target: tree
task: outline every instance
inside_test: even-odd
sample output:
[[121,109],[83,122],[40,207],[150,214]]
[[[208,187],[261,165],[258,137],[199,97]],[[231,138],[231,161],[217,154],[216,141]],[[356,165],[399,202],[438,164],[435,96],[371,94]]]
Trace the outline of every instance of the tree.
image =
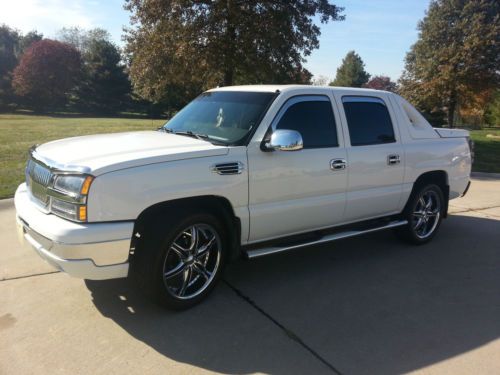
[[1,25],[0,28],[0,108],[4,107],[11,102],[13,93],[11,88],[12,72],[17,64],[17,59],[16,55],[18,50],[19,40],[20,36],[18,32],[5,25]]
[[78,98],[79,105],[84,109],[99,112],[115,112],[121,110],[129,99],[131,88],[127,75],[121,62],[121,56],[116,46],[107,40],[100,39],[96,39],[89,42],[86,51],[83,55],[83,78],[81,82],[77,87],[76,94]]
[[356,87],[361,87],[368,82],[370,76],[364,69],[365,65],[363,61],[359,55],[354,52],[356,51],[349,51],[343,60],[341,66],[337,69],[336,76],[333,82],[330,83],[331,86]]
[[56,39],[64,43],[71,45],[76,49],[83,55],[87,52],[91,44],[97,41],[101,40],[110,41],[111,37],[108,31],[104,29],[100,28],[96,28],[88,30],[83,29],[79,27],[65,27],[58,31]]
[[328,84],[331,80],[329,77],[323,75],[319,75],[319,76],[314,78],[312,81],[312,85],[319,86],[327,86]]
[[33,43],[25,52],[21,57],[19,64],[15,69],[13,75],[13,87],[16,93],[27,100],[32,106],[38,110],[54,109],[60,107],[66,103],[67,97],[69,92],[74,86],[77,78],[80,73],[80,54],[74,47],[54,40],[46,39]]
[[500,50],[500,3],[496,0],[432,0],[423,20],[418,23],[419,37],[406,56],[405,69],[400,80],[401,94],[425,110],[433,111],[446,110],[448,126],[453,127],[458,108],[477,95],[498,86],[499,82]]
[[7,73],[12,71],[15,67],[17,63],[17,55],[19,48],[19,41],[21,37],[20,33],[4,24],[0,25],[0,77],[4,77]]
[[494,89],[487,89],[479,92],[466,94],[468,95],[467,101],[461,103],[456,112],[456,124],[462,125],[466,125],[467,127],[480,128],[486,120],[486,117],[488,106],[492,101],[494,93]]
[[43,39],[43,34],[39,33],[35,30],[33,30],[24,35],[21,35],[19,42],[19,55],[18,57],[29,47],[35,42],[39,41]]
[[73,93],[73,100],[75,107],[80,110],[96,112],[115,112],[121,110],[130,99],[131,86],[124,65],[121,61],[121,54],[117,46],[110,41],[110,35],[106,30],[98,28],[87,30],[76,27],[61,29],[57,34],[59,40],[71,45],[81,52],[82,60],[82,75]]
[[190,1],[171,0],[159,1],[127,0],[126,8],[132,12],[133,28],[128,29],[125,37],[130,64],[130,74],[135,89],[141,97],[156,101],[187,100],[206,88],[221,85],[260,83],[288,83],[309,81],[311,75],[303,66],[304,58],[319,46],[320,28],[313,23],[315,15],[322,23],[344,19],[340,14],[341,9],[325,0],[293,1],[241,1],[237,0],[215,1],[194,0]]
[[44,36],[36,31],[30,31],[24,36],[18,31],[11,28],[6,25],[1,25],[0,28],[0,108],[4,108],[15,101],[15,96],[12,87],[12,74],[15,67],[17,66],[20,55],[35,41],[40,41]]
[[396,92],[397,88],[397,84],[390,79],[390,77],[386,76],[379,75],[371,78],[363,87],[372,89],[389,91],[392,92]]
[[485,115],[486,123],[490,125],[491,126],[500,126],[500,89],[497,89],[490,100],[490,101],[486,108]]

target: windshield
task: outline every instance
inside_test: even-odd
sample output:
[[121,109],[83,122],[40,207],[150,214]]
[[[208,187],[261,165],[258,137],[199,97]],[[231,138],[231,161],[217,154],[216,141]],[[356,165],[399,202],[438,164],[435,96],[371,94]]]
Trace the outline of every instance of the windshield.
[[186,106],[164,125],[163,130],[183,134],[200,135],[207,139],[226,144],[238,144],[245,140],[252,130],[257,126],[276,94],[263,92],[220,92],[207,92],[202,94]]

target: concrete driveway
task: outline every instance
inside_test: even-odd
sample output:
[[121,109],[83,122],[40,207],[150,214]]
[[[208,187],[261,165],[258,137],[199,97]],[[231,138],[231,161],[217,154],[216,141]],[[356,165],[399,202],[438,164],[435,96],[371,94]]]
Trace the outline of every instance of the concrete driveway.
[[361,374],[392,374],[414,372],[425,374],[500,374],[500,180],[475,178],[467,197],[452,201],[451,214],[432,243],[419,248],[399,243],[388,231],[252,261],[234,263],[228,268],[224,280],[206,302],[188,311],[178,313],[162,310],[143,298],[124,280],[100,282],[78,280],[56,272],[29,250],[18,246],[14,224],[14,212],[11,201],[0,201],[0,232],[3,243],[0,252],[0,374],[144,374],[225,373],[320,374],[324,373]]

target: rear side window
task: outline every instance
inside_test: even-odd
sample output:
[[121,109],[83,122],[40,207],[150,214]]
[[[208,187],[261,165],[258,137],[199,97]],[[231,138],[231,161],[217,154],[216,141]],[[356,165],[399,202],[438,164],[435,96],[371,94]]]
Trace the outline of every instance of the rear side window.
[[285,129],[298,131],[302,135],[304,148],[311,148],[334,147],[338,146],[338,142],[337,137],[335,121],[330,100],[326,96],[323,100],[320,96],[318,100],[312,100],[300,101],[290,105],[277,124],[276,129]]
[[343,96],[342,100],[348,126],[351,143],[352,146],[356,146],[382,144],[395,142],[394,130],[388,110],[383,100],[373,97]]

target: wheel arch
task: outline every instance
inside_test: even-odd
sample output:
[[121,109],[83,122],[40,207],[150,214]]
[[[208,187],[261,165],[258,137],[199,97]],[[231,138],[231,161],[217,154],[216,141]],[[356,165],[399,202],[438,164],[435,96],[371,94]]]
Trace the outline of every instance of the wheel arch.
[[173,212],[178,212],[181,210],[198,210],[211,213],[220,218],[227,232],[230,249],[230,259],[236,258],[240,253],[241,223],[240,219],[236,216],[232,205],[228,199],[224,197],[215,195],[200,196],[176,199],[160,202],[148,207],[141,212],[135,220],[132,243],[132,248],[136,248],[137,242],[151,220]]
[[413,187],[407,203],[405,207],[405,211],[408,204],[413,196],[420,187],[432,183],[438,185],[441,189],[443,193],[444,199],[444,208],[443,217],[446,218],[448,211],[449,195],[450,191],[448,173],[443,170],[435,170],[433,171],[429,171],[422,174],[417,178],[413,184]]

